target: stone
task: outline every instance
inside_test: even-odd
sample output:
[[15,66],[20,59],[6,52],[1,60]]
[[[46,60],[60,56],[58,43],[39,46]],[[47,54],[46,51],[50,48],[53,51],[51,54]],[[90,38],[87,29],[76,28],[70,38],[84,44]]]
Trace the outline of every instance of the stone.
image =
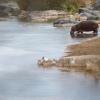
[[69,26],[71,26],[79,22],[74,20],[73,20],[69,18],[62,18],[58,19],[53,22],[53,26],[56,27]]
[[95,20],[100,19],[100,11],[98,10],[96,10],[92,8],[91,9],[87,8],[80,8],[79,11],[80,15],[81,13],[84,14],[86,17],[87,15],[88,20]]
[[62,11],[52,10],[47,10],[45,11],[32,11],[30,14],[31,19],[34,23],[34,21],[39,22],[44,22],[55,19],[66,16],[66,12]]
[[99,18],[95,15],[93,15],[90,13],[83,12],[85,13],[80,13],[80,15],[81,21],[88,20],[97,20]]
[[48,67],[54,66],[56,64],[56,60],[54,59],[52,60],[45,57],[42,57],[39,61],[38,59],[38,64],[39,66]]
[[89,71],[96,72],[100,71],[100,66],[96,63],[91,62],[87,62],[86,65],[86,71]]
[[20,9],[17,3],[15,2],[4,2],[6,3],[1,3],[0,6],[0,17],[5,17],[12,16],[16,16],[20,13]]
[[95,4],[93,5],[94,7],[94,9],[99,9],[100,11],[100,0],[96,0]]
[[23,10],[22,10],[20,14],[18,15],[18,19],[21,21],[31,21],[31,18],[28,12]]
[[38,60],[38,65],[44,67],[50,67],[57,66],[59,69],[59,67],[64,68],[71,70],[73,70],[80,71],[78,70],[84,71],[88,71],[99,72],[100,70],[100,56],[96,55],[84,55],[80,56],[72,56],[60,58],[59,60],[52,59],[54,60],[46,59],[44,58],[46,57],[42,57],[42,59]]

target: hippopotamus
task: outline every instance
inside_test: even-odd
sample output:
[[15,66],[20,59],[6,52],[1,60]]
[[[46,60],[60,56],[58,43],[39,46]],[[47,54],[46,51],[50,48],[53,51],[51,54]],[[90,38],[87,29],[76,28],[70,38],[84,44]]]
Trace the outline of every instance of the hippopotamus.
[[75,32],[79,33],[77,34],[81,33],[83,36],[83,32],[86,32],[93,31],[93,34],[94,36],[98,34],[98,30],[99,26],[96,22],[92,21],[83,21],[71,27],[70,35],[73,37],[75,37]]

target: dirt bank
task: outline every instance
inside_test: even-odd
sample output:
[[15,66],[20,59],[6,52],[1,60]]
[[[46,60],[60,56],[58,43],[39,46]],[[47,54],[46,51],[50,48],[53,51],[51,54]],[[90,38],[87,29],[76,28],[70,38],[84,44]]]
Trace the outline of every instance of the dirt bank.
[[69,49],[70,53],[69,54],[65,53],[65,56],[74,56],[87,55],[100,55],[100,37],[94,37],[96,38],[87,39],[87,40],[82,42],[79,44],[71,45],[66,48]]

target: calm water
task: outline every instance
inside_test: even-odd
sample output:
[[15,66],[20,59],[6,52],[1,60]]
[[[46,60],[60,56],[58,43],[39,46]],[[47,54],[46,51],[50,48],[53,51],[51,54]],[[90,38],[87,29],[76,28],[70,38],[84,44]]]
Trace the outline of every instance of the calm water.
[[55,68],[49,69],[43,69],[38,67],[37,64],[37,60],[43,56],[45,56],[51,58],[56,58],[62,56],[64,51],[64,47],[68,44],[79,42],[80,40],[71,39],[69,33],[68,35],[69,29],[55,28],[51,24],[43,23],[44,24],[37,23],[39,24],[24,23],[8,20],[10,21],[1,21],[0,24],[0,100],[100,100],[100,81],[93,77],[79,73],[74,73],[62,72],[59,70]]

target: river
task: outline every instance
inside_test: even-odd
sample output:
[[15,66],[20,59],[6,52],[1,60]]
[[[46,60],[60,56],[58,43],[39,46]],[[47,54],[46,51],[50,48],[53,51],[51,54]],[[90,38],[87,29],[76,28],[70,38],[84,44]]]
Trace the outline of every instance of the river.
[[46,57],[53,58],[57,58],[61,57],[64,53],[65,46],[74,43],[81,41],[81,40],[76,39],[72,39],[69,34],[69,28],[54,28],[51,23],[29,23],[19,22],[15,20],[9,20],[5,21],[0,21],[0,100],[100,100],[100,81],[94,77],[87,75],[83,73],[67,72],[63,72],[59,70],[56,68],[44,69],[37,66],[37,60],[44,56]]

